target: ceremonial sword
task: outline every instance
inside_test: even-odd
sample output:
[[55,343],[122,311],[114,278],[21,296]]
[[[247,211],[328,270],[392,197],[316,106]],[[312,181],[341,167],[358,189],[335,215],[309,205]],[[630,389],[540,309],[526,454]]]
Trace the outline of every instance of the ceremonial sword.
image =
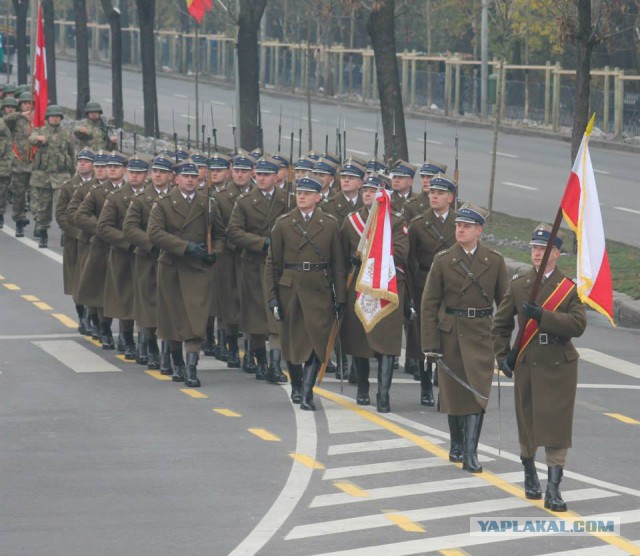
[[484,395],[453,372],[446,364],[443,360],[441,354],[430,352],[426,352],[425,355],[425,359],[429,357],[436,359],[436,365],[438,369],[443,371],[451,378],[456,382],[469,391],[483,400],[488,401],[488,397]]

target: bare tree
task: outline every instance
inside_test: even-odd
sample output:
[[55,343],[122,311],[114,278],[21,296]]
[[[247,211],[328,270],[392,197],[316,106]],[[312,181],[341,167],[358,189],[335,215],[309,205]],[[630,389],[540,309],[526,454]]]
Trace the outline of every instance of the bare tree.
[[158,131],[157,129],[158,113],[157,102],[154,29],[155,23],[156,0],[136,0],[138,18],[140,29],[140,45],[142,72],[144,107],[144,123],[145,135],[150,136],[152,135],[157,136]]
[[17,72],[18,84],[23,84],[27,83],[28,75],[28,62],[27,55],[28,51],[26,38],[27,36],[26,30],[27,20],[26,22],[29,5],[29,0],[13,0],[13,4],[16,16],[16,40],[17,62]]
[[111,59],[112,81],[112,100],[113,122],[116,127],[122,127],[124,120],[123,98],[122,85],[122,38],[120,14],[120,10],[118,6],[111,3],[111,0],[101,0],[101,4],[110,27],[111,33]]
[[55,30],[54,21],[55,17],[53,0],[42,0],[43,26],[45,38],[47,75],[48,85],[48,90],[49,102],[52,104],[57,104],[56,62],[55,43]]
[[79,119],[83,117],[85,104],[90,100],[89,66],[88,41],[86,0],[74,0],[75,31],[76,51],[77,98],[76,109],[76,118]]

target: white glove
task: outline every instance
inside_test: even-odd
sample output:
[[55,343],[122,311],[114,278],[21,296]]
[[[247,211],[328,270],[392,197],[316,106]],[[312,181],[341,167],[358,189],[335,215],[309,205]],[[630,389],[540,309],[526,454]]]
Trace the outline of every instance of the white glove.
[[278,307],[277,306],[272,309],[272,310],[274,318],[278,321],[279,321],[283,320],[281,318],[280,312]]

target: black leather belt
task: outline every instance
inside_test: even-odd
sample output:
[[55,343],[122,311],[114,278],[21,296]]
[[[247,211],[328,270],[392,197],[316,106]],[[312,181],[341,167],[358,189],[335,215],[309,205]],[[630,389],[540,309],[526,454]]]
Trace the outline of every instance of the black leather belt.
[[426,272],[430,271],[431,265],[419,264],[419,269]]
[[564,344],[567,340],[566,338],[558,336],[551,334],[544,333],[541,333],[534,335],[532,341],[541,345],[547,345],[552,344],[556,345],[560,344]]
[[458,308],[453,308],[447,307],[444,313],[461,317],[474,318],[487,317],[491,316],[493,312],[493,308],[485,308],[481,309],[473,308],[468,308],[464,309]]
[[329,268],[328,263],[321,263],[304,262],[300,263],[284,263],[284,269],[290,269],[300,271],[314,271],[325,270]]

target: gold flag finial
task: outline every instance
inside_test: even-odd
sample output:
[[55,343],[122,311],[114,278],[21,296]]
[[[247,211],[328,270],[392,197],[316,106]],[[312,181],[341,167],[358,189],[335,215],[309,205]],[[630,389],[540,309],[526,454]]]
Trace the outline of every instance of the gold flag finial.
[[594,112],[590,120],[589,121],[585,132],[587,136],[590,136],[592,132],[595,123],[596,113]]

